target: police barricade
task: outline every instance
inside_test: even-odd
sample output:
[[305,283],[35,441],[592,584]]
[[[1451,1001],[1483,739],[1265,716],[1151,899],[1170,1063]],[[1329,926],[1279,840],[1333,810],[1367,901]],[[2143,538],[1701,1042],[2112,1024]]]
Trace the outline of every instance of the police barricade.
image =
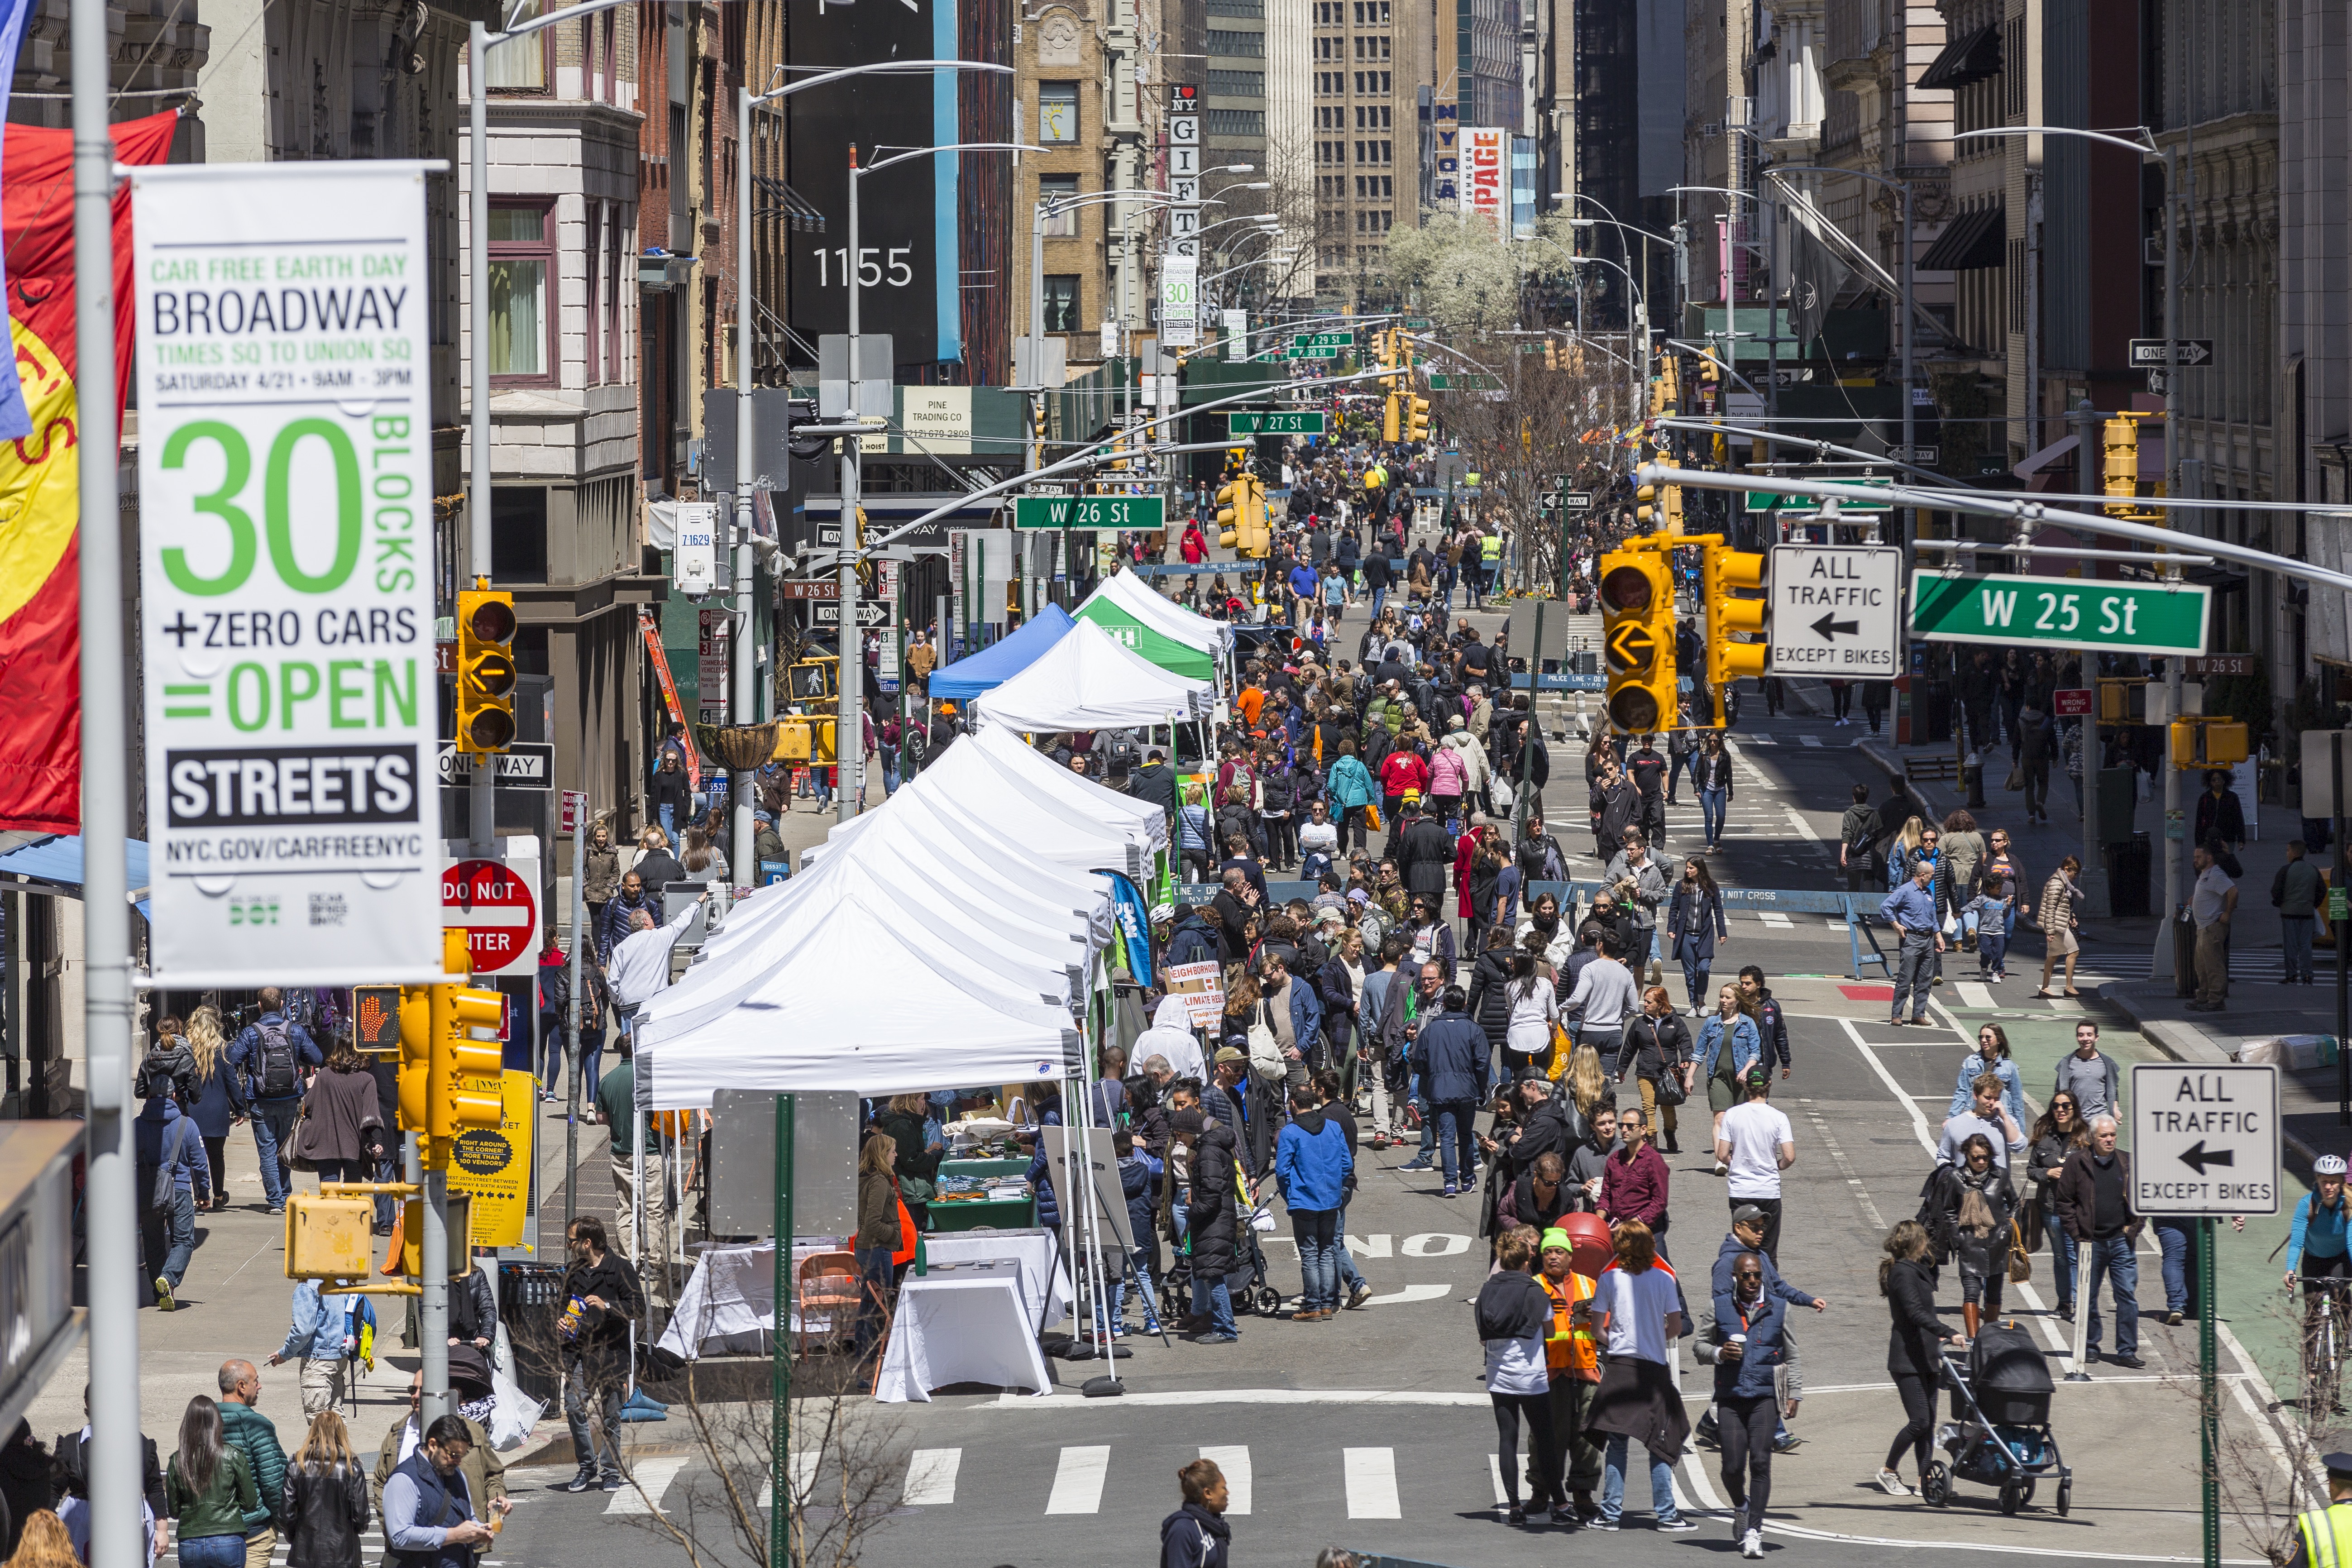
[[[1317,882],[1300,880],[1269,880],[1266,885],[1269,913],[1295,899],[1311,902],[1320,890]],[[1222,883],[1186,882],[1178,884],[1176,892],[1177,901],[1195,905],[1207,904],[1221,890]]]
[[[1868,922],[1873,910],[1866,902],[1857,910],[1856,896],[1843,891],[1775,889],[1722,886],[1717,889],[1727,913],[1740,910],[1842,916],[1845,921],[1850,949],[1850,978],[1860,981],[1865,965],[1877,965],[1882,977],[1891,978],[1891,966]],[[1580,880],[1571,882],[1544,881],[1528,883],[1525,894],[1529,900],[1548,891],[1559,900],[1572,928],[1580,924],[1604,884],[1597,880]],[[1651,956],[1657,957],[1671,949],[1660,934]]]

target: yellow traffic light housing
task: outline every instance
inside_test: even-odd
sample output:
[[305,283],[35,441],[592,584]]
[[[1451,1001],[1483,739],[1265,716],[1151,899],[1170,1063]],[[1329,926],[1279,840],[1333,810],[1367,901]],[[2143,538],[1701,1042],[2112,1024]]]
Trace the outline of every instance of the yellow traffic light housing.
[[1599,589],[1604,620],[1604,648],[1608,684],[1605,708],[1612,727],[1626,734],[1654,732],[1672,725],[1679,708],[1675,653],[1675,630],[1670,552],[1657,538],[1629,540],[1625,549],[1602,554]]
[[432,1049],[431,999],[434,986],[405,986],[401,988],[398,1016],[399,1051],[397,1073],[398,1119],[401,1131],[423,1133],[428,1131]]
[[[1769,658],[1768,643],[1733,641],[1734,633],[1759,634],[1765,632],[1769,604],[1762,598],[1734,597],[1734,590],[1760,590],[1767,567],[1764,554],[1736,551],[1718,542],[1702,543],[1702,595],[1706,619],[1706,673],[1708,686],[1720,692],[1743,677],[1762,677]],[[1723,725],[1722,704],[1716,705],[1716,728]]]
[[1244,480],[1237,477],[1216,490],[1215,499],[1219,508],[1216,516],[1221,548],[1240,548],[1247,491]]
[[511,594],[478,587],[459,592],[457,615],[458,644],[456,746],[460,752],[484,756],[505,751],[517,737],[513,696],[518,679],[513,647],[518,624]]
[[[503,1120],[503,1047],[494,1036],[504,1020],[504,997],[498,991],[444,984],[434,988],[434,1059],[431,1079],[433,1091],[428,1108],[429,1132],[436,1139],[454,1138],[462,1131],[497,1128]],[[478,1038],[475,1030],[491,1030],[491,1038]]]
[[1404,417],[1403,439],[1408,442],[1420,442],[1429,439],[1429,400],[1413,395],[1409,389],[1402,397]]
[[1403,399],[1401,394],[1391,392],[1384,400],[1382,438],[1386,443],[1394,444],[1402,439],[1402,424],[1401,408]]
[[2226,717],[2192,716],[2175,719],[2168,729],[2170,760],[2175,768],[2189,769],[2213,766],[2232,766],[2246,760],[2249,754],[2249,726]]
[[1636,513],[1637,523],[1645,527],[1653,522],[1654,518],[1657,490],[1655,485],[1645,483],[1637,488],[1636,498],[1637,501]]

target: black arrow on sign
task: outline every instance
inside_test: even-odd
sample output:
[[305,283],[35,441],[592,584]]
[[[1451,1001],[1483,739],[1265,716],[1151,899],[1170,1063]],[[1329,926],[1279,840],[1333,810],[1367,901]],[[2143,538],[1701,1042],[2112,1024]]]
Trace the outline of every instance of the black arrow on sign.
[[1841,621],[1833,619],[1832,616],[1826,615],[1811,625],[1811,629],[1825,640],[1833,640],[1834,636],[1842,633],[1847,635],[1859,635],[1859,625],[1857,621]]
[[2179,1155],[2181,1162],[2196,1170],[2200,1176],[2206,1174],[2208,1165],[2234,1166],[2234,1150],[2208,1151],[2201,1141]]

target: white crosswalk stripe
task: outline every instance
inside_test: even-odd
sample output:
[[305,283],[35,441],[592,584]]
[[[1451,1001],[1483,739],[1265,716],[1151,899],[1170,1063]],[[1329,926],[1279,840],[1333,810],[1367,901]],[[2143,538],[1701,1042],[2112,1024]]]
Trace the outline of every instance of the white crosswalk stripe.
[[625,1484],[621,1490],[612,1493],[604,1512],[608,1516],[644,1516],[661,1511],[661,1501],[668,1488],[689,1461],[683,1455],[642,1458],[633,1468],[634,1486]]
[[1228,1490],[1227,1515],[1247,1515],[1252,1511],[1253,1473],[1250,1448],[1246,1446],[1203,1446],[1199,1452],[1199,1457],[1215,1463],[1225,1479]]
[[1344,1480],[1349,1519],[1401,1519],[1402,1513],[1392,1447],[1349,1447],[1343,1453]]
[[1799,739],[1801,745],[1806,747],[1819,748],[1824,743],[1819,736],[1809,733],[1800,735]]
[[957,1479],[961,1456],[961,1448],[914,1449],[909,1456],[909,1463],[901,1501],[909,1506],[938,1506],[954,1503]]
[[1994,999],[1989,987],[1980,982],[1963,980],[1956,983],[1956,988],[1962,1005],[1973,1008],[1989,1008],[1994,1005]]
[[1794,923],[1789,915],[1778,911],[1763,910],[1758,912],[1757,919],[1763,924],[1769,927],[1782,928],[1792,928]]
[[1045,1511],[1048,1515],[1098,1513],[1108,1472],[1110,1449],[1108,1446],[1063,1447],[1054,1484]]

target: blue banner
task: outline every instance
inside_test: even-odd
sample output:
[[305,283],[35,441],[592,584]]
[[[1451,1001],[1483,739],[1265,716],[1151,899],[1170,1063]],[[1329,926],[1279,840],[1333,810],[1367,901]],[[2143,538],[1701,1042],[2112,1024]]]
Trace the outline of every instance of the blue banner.
[[1150,907],[1139,889],[1126,875],[1108,873],[1113,885],[1115,918],[1125,942],[1129,972],[1139,984],[1152,984],[1154,977],[1150,921]]

